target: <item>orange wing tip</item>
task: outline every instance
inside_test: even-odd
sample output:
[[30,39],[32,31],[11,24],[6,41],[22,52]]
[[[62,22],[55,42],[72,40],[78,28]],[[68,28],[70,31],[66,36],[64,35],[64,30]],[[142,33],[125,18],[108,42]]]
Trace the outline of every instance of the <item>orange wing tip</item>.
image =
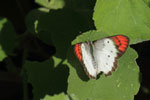
[[122,35],[119,35],[112,37],[119,50],[119,51],[124,52],[125,52],[127,47],[128,47],[129,42],[129,38],[126,36]]
[[76,44],[74,48],[75,53],[77,57],[79,60],[80,61],[82,61],[81,48],[81,44]]
[[112,37],[114,41],[117,46],[120,46],[120,43],[116,37]]
[[121,41],[128,41],[130,39],[126,36],[122,35],[117,35],[119,36],[115,36]]

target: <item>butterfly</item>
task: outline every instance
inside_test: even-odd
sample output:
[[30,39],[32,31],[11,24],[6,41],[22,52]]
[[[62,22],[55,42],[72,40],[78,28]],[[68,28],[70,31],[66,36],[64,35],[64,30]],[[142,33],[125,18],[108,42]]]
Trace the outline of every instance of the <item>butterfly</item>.
[[117,67],[117,59],[121,57],[125,52],[129,44],[129,38],[127,36],[121,35],[115,35],[117,36],[112,36],[104,38],[91,42],[84,42],[75,44],[74,50],[77,57],[82,64],[83,64],[84,68],[85,71],[89,78],[94,79],[96,79],[98,74],[102,72],[107,76],[111,75],[113,71],[115,71]]

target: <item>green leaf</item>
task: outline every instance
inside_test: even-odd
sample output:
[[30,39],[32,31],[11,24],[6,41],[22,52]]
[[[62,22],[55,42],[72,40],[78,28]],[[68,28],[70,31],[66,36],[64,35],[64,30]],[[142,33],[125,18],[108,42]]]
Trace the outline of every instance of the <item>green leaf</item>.
[[143,0],[146,4],[150,7],[150,0]]
[[15,32],[13,28],[11,23],[5,18],[0,18],[0,61],[1,61],[9,55],[11,54],[15,46],[16,33]]
[[35,2],[47,8],[52,9],[59,9],[63,8],[65,4],[64,0],[35,0]]
[[60,93],[62,94],[51,96],[47,95],[44,97],[45,98],[40,100],[69,100],[68,96],[63,93]]
[[143,0],[97,0],[94,10],[94,14],[93,18],[95,22],[95,25],[98,31],[103,31],[107,33],[107,34],[111,36],[111,35],[122,34],[126,35],[130,38],[130,42],[131,44],[144,41],[150,39],[150,8],[145,4]]
[[86,99],[93,100],[132,100],[134,99],[134,95],[136,95],[139,89],[140,85],[139,74],[140,74],[139,69],[136,63],[135,59],[137,58],[137,54],[134,50],[129,47],[124,55],[118,61],[118,67],[117,69],[111,76],[107,77],[103,74],[96,80],[90,80],[85,73],[82,66],[73,53],[73,49],[69,50],[68,58],[68,62],[66,63],[69,67],[70,71],[70,73],[68,81],[68,91],[69,95],[74,95],[80,100],[88,100]]
[[90,31],[82,33],[82,34],[76,37],[77,38],[72,41],[72,45],[75,45],[76,43],[85,42],[97,40],[105,37],[108,37],[108,34],[104,32],[100,31],[102,32],[94,30],[90,30]]
[[27,72],[29,82],[32,84],[33,88],[33,92],[34,100],[39,100],[39,99],[44,97],[46,93],[47,94],[52,95],[57,94],[63,92],[65,92],[67,87],[68,70],[68,66],[67,68],[66,65],[63,64],[63,61],[60,61],[62,60],[55,57],[53,57],[53,59],[42,62],[34,62],[26,61],[24,66]]
[[8,56],[6,54],[4,51],[1,46],[0,44],[0,61],[1,61]]
[[47,12],[48,11],[43,11],[42,8],[38,8],[40,9],[35,9],[29,12],[28,15],[27,15],[25,20],[27,29],[28,31],[34,34],[36,34],[41,30],[38,30],[39,20],[41,17],[46,15],[49,11]]

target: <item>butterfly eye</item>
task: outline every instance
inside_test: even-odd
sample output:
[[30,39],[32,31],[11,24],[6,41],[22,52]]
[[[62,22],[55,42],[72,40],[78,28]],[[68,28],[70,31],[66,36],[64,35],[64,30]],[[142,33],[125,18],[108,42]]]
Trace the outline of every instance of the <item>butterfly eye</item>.
[[109,43],[109,41],[106,42]]
[[113,53],[113,51],[110,52]]
[[110,57],[110,55],[107,56]]

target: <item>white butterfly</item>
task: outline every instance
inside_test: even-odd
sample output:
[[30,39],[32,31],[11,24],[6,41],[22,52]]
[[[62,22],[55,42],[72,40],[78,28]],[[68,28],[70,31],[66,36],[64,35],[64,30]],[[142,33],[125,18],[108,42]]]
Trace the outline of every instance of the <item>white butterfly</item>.
[[108,76],[112,74],[112,71],[116,71],[115,70],[117,67],[117,59],[123,55],[127,48],[129,43],[129,38],[123,35],[118,35],[114,36],[105,38],[92,42],[85,42],[76,44],[74,49],[75,51],[75,53],[80,62],[83,64],[84,68],[85,71],[88,76],[93,79],[96,79],[97,75],[102,72],[104,72],[105,75]]

